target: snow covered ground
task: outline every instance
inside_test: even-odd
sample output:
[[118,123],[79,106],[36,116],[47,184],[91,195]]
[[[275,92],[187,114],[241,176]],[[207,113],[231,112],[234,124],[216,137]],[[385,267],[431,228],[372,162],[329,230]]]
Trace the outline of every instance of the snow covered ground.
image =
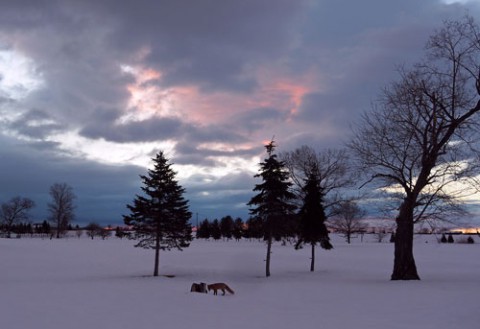
[[[360,242],[357,238],[350,246],[337,237],[333,239],[335,249],[329,251],[317,250],[316,273],[309,272],[309,248],[295,251],[291,245],[274,244],[270,278],[264,278],[265,245],[258,241],[195,241],[183,252],[174,251],[161,253],[160,262],[161,277],[153,278],[153,251],[133,248],[133,241],[111,238],[105,241],[73,238],[57,240],[27,239],[0,239],[0,328],[9,329],[47,328],[52,329],[83,329],[210,328],[290,328],[318,328],[420,329],[480,328],[480,239],[475,236],[476,244],[439,244],[430,236],[415,236],[415,254],[422,282],[389,282],[393,259],[393,245],[389,243]],[[193,282],[220,282],[227,282],[235,291],[235,295],[218,296],[188,292]]]

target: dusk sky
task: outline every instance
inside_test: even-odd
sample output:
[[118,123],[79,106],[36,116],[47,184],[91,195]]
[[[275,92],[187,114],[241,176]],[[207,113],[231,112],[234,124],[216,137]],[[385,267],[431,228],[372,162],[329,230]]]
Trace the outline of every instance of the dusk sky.
[[329,147],[341,147],[349,138],[351,126],[362,112],[369,110],[382,88],[397,77],[396,67],[421,60],[428,36],[447,19],[461,19],[465,14],[480,18],[480,1],[403,0],[242,0],[146,0],[126,1],[104,0],[53,1],[49,0],[0,0],[0,203],[18,195],[33,199],[37,205],[31,212],[33,222],[47,218],[48,191],[51,185],[64,182],[72,186],[77,197],[77,223],[121,224],[126,207],[140,191],[140,175],[145,174],[154,154],[162,149],[173,163],[180,184],[185,187],[194,217],[214,219],[229,215],[248,219],[247,203],[251,198],[259,163],[264,157],[264,143],[274,136],[280,151],[288,151],[305,144],[320,150]]

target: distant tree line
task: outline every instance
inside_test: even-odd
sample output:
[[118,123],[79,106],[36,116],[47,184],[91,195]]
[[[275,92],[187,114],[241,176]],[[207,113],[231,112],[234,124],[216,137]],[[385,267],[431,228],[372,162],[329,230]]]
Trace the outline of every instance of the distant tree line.
[[207,219],[201,221],[196,231],[196,238],[201,239],[209,239],[211,238],[215,240],[226,239],[234,239],[238,241],[243,238],[250,239],[257,239],[262,237],[261,229],[254,219],[250,219],[245,223],[242,218],[239,217],[234,220],[229,214],[219,220],[215,218],[212,222]]
[[[53,237],[56,233],[56,229],[45,219],[42,223],[35,223],[27,222],[14,224],[8,227],[4,225],[0,225],[0,232],[3,232],[7,238],[7,232],[10,232],[10,235],[49,235]],[[81,235],[84,230],[91,231],[90,224],[84,227],[80,227],[79,225],[72,226],[70,223],[64,231],[77,232],[77,236],[81,236]],[[106,228],[104,228],[97,224],[95,224],[98,229],[94,235],[94,236],[98,236],[105,237],[110,235],[110,231]],[[108,231],[108,234],[102,233],[99,231]],[[91,235],[87,234],[89,236]]]
[[[74,201],[76,197],[71,186],[65,183],[55,183],[50,187],[49,192],[52,200],[47,205],[49,214],[48,221],[52,223],[57,239],[71,227],[71,223],[75,217],[74,211],[75,207]],[[9,238],[12,233],[21,234],[16,232],[27,230],[29,231],[24,233],[34,233],[34,228],[29,226],[29,211],[36,206],[34,201],[25,197],[17,196],[1,204],[0,209],[0,229]],[[49,234],[52,229],[49,224]],[[47,227],[42,227],[42,230],[47,230]]]
[[14,235],[23,234],[43,233],[43,232],[35,230],[34,229],[31,223],[19,223],[17,224],[13,224],[8,227],[5,225],[0,225],[0,231],[4,232],[8,232],[11,234],[16,234]]

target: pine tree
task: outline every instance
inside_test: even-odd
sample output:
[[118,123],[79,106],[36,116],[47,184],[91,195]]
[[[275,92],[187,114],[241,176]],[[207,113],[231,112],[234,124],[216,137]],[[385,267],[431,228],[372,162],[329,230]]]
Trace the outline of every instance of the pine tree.
[[154,276],[158,276],[159,262],[159,254],[160,250],[169,250],[173,248],[180,250],[189,246],[189,243],[192,239],[191,226],[188,221],[191,217],[191,213],[188,208],[188,201],[183,196],[185,189],[181,187],[175,179],[175,172],[171,169],[171,165],[165,157],[163,152],[159,152],[153,160],[154,164],[154,168],[148,171],[148,175],[141,175],[140,177],[144,185],[141,189],[144,195],[137,195],[133,202],[133,205],[126,205],[132,214],[123,217],[125,224],[131,226],[134,233],[128,238],[139,240],[135,247],[155,250]]
[[263,235],[262,230],[262,224],[259,218],[255,217],[250,217],[246,222],[246,229],[244,233],[245,238],[250,239],[258,239],[262,238]]
[[238,242],[244,235],[244,224],[242,219],[240,218],[236,218],[234,222],[233,235],[233,236]]
[[447,243],[447,239],[445,234],[442,234],[441,241],[440,239],[441,243]]
[[210,224],[211,234],[212,238],[215,240],[220,240],[222,236],[220,226],[218,219],[214,219],[214,221]]
[[201,239],[199,238],[208,239],[211,237],[211,226],[208,220],[209,219],[206,219],[202,221],[197,229],[196,236],[196,238]]
[[305,197],[304,195],[303,205],[299,212],[300,222],[300,229],[299,231],[300,239],[307,243],[311,244],[311,262],[310,271],[314,272],[315,262],[315,247],[318,242],[322,248],[328,250],[334,248],[329,241],[328,231],[325,225],[326,215],[322,204],[323,200],[323,197],[318,177],[315,173],[311,173],[308,178],[304,187]]
[[222,237],[227,239],[231,239],[233,235],[234,227],[234,221],[232,217],[228,215],[220,219],[220,228]]
[[454,239],[452,235],[453,234],[449,234],[447,241],[449,243],[454,243]]
[[260,164],[260,173],[254,176],[262,178],[263,182],[255,186],[253,191],[259,192],[250,201],[247,205],[255,207],[250,209],[250,213],[252,217],[258,219],[262,225],[262,232],[267,244],[266,271],[266,276],[270,277],[270,266],[272,240],[287,236],[291,227],[290,223],[295,206],[290,202],[295,196],[290,190],[291,184],[288,180],[289,176],[288,172],[283,161],[279,161],[274,151],[275,146],[273,139],[266,147],[268,157]]

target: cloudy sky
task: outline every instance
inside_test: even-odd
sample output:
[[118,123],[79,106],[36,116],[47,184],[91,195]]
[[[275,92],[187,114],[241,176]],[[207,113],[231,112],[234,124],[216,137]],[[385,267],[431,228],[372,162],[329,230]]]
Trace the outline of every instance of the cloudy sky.
[[306,144],[318,149],[340,146],[348,137],[351,125],[361,112],[368,110],[382,87],[396,77],[395,67],[420,60],[427,37],[447,18],[460,19],[466,14],[480,18],[480,1],[403,0],[242,0],[145,0],[127,1],[105,0],[1,0],[0,27],[0,203],[18,195],[31,198],[38,204],[31,215],[41,221],[47,216],[48,188],[57,181],[72,185],[76,196],[78,222],[120,223],[126,206],[140,190],[139,174],[145,174],[154,154],[162,149],[174,163],[180,184],[186,188],[192,212],[202,218],[219,218],[228,214],[247,218],[248,210],[245,204],[251,197],[257,165],[263,156],[263,144],[274,136],[281,152]]

